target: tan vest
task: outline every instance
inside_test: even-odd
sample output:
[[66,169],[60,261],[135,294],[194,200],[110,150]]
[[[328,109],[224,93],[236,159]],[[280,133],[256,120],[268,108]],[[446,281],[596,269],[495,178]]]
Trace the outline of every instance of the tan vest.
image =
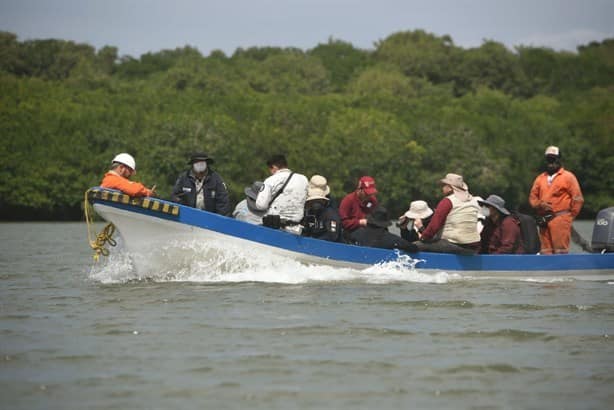
[[447,197],[452,203],[452,208],[446,219],[441,237],[453,243],[462,244],[476,243],[480,241],[480,236],[477,229],[479,206],[476,200],[472,198],[468,201],[460,201],[453,193]]

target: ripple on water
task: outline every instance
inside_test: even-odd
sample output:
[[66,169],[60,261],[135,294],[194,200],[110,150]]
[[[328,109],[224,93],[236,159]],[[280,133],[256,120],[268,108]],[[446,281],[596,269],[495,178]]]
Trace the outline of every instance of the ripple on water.
[[452,367],[447,368],[442,370],[442,373],[454,374],[461,373],[486,373],[490,372],[501,373],[517,373],[523,371],[530,370],[535,371],[538,369],[532,368],[533,369],[525,368],[519,368],[515,366],[509,364],[503,363],[493,363],[495,364],[479,365],[463,365]]
[[465,300],[390,300],[386,301],[380,301],[376,302],[380,305],[416,308],[460,308],[464,309],[467,308],[472,308],[476,306],[475,304],[469,301]]
[[550,341],[554,340],[558,337],[547,333],[513,329],[501,329],[494,331],[473,331],[453,333],[443,333],[439,332],[431,333],[432,336],[437,337],[454,337],[465,338],[490,339],[498,338],[505,339],[517,342],[538,340],[543,341]]

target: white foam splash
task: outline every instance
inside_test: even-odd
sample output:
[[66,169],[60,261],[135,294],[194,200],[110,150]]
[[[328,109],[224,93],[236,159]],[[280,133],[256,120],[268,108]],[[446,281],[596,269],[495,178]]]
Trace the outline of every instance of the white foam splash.
[[370,283],[385,283],[402,281],[406,281],[422,283],[433,283],[442,284],[461,279],[461,276],[457,274],[450,274],[446,272],[427,273],[421,272],[415,268],[416,264],[424,261],[410,258],[410,256],[403,254],[399,254],[398,259],[395,261],[378,264],[365,269],[361,272],[365,280]]
[[130,254],[119,241],[118,247],[112,249],[109,257],[92,267],[89,278],[102,283],[123,283],[136,280],[149,280],[159,282],[177,281],[214,283],[225,282],[254,282],[295,284],[313,282],[361,281],[371,283],[413,282],[442,284],[462,277],[460,275],[443,272],[425,273],[416,270],[415,265],[420,261],[403,254],[395,261],[378,264],[362,270],[324,265],[308,265],[293,259],[276,256],[248,247],[234,247],[228,244],[212,244],[194,240],[169,241],[163,248],[142,254]]

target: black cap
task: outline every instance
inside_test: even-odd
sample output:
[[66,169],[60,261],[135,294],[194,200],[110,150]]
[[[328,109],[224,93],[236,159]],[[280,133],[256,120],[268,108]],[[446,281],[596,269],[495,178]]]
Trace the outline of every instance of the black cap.
[[191,154],[188,164],[192,164],[196,162],[205,161],[209,163],[213,163],[214,162],[213,158],[209,157],[206,153],[202,152],[196,152]]

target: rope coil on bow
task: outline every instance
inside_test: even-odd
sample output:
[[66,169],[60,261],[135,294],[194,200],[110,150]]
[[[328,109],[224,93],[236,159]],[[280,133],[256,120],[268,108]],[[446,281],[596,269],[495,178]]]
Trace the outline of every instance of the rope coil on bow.
[[94,251],[93,259],[97,262],[101,256],[108,256],[110,252],[106,246],[107,242],[111,246],[116,246],[117,242],[112,237],[116,229],[114,224],[108,223],[101,232],[97,234],[95,240],[92,240],[92,229],[91,225],[93,224],[92,217],[92,207],[88,200],[88,194],[90,190],[85,192],[84,206],[84,210],[87,227],[88,239],[89,245]]

